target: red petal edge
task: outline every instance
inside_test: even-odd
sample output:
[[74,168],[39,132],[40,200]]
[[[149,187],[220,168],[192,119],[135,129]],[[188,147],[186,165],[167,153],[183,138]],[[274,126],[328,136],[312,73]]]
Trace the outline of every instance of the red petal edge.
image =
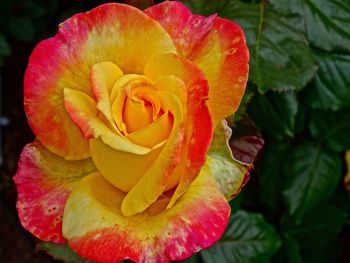
[[[24,228],[40,239],[57,243],[66,243],[65,239],[62,235],[62,220],[65,203],[75,183],[81,179],[85,174],[94,169],[94,167],[89,159],[80,161],[73,161],[69,162],[47,150],[41,143],[35,141],[25,146],[20,157],[17,173],[13,178],[18,191],[17,208],[20,220]],[[79,171],[76,167],[81,168]]]

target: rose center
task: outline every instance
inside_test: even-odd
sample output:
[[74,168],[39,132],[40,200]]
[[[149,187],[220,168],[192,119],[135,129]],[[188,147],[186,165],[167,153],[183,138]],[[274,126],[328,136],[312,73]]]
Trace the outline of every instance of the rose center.
[[129,97],[127,97],[124,104],[123,115],[123,120],[125,124],[127,132],[131,133],[140,129],[147,126],[153,122],[153,108],[150,102],[149,101],[145,101],[137,97],[133,96]]

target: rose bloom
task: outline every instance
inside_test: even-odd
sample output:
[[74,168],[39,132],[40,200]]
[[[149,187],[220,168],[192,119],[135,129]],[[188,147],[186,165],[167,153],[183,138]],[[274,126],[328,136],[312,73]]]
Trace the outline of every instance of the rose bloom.
[[143,12],[131,6],[115,3],[102,5],[88,12],[76,14],[61,24],[56,35],[39,43],[33,51],[25,74],[24,91],[24,104],[29,123],[36,137],[34,142],[25,146],[20,158],[18,171],[14,178],[18,191],[17,208],[22,225],[39,239],[59,243],[66,243],[82,257],[99,262],[115,262],[125,259],[141,262],[166,262],[183,259],[212,244],[220,238],[227,224],[230,211],[228,200],[237,194],[246,180],[249,166],[235,160],[228,145],[230,131],[223,119],[237,110],[247,82],[249,54],[242,30],[237,24],[214,15],[207,17],[192,14],[187,7],[178,2],[166,2],[151,7]]

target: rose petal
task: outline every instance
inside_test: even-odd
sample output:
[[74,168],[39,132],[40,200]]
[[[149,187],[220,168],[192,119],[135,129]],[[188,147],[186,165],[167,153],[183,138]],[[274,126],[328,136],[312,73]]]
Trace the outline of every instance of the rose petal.
[[126,74],[117,80],[114,85],[112,89],[110,97],[112,104],[112,110],[113,118],[119,130],[124,132],[124,134],[128,134],[123,118],[124,106],[127,99],[127,90],[131,90],[132,87],[142,85],[151,85],[152,81],[144,76],[136,74]]
[[174,169],[180,163],[180,154],[184,136],[184,124],[183,113],[181,103],[177,97],[168,91],[159,91],[159,97],[163,100],[165,105],[161,105],[164,111],[169,111],[173,116],[173,127],[168,139],[163,149],[156,160],[145,174],[127,194],[122,204],[121,209],[122,214],[126,216],[130,216],[143,211],[156,201],[163,192],[166,186],[168,180]]
[[177,50],[178,54],[183,57],[188,57],[197,51],[197,49],[201,46],[207,35],[211,30],[215,20],[216,16],[215,14],[208,17],[197,15],[193,15],[189,9],[182,3],[176,1],[168,2],[155,5],[143,11],[152,18],[158,21],[169,34],[172,38]]
[[142,155],[137,155],[123,151],[118,151],[105,144],[100,140],[96,139],[92,139],[90,142],[90,146],[91,156],[97,168],[107,181],[122,191],[127,192],[140,180],[150,167],[152,163],[154,163],[162,149],[161,147],[151,150],[148,154]]
[[96,106],[104,115],[111,125],[117,131],[119,131],[116,126],[113,119],[112,114],[110,97],[110,93],[116,80],[122,76],[123,76],[123,73],[118,66],[113,63],[109,62],[99,62],[101,63],[94,64],[91,68],[91,76],[92,90],[97,102]]
[[126,127],[127,132],[130,133],[137,131],[151,124],[153,120],[153,110],[152,105],[148,104],[147,104],[142,100],[135,98],[127,96],[123,106],[123,121]]
[[247,47],[242,29],[236,24],[231,21],[214,16],[206,17],[191,14],[187,7],[179,2],[168,1],[149,8],[144,12],[160,23],[171,36],[177,48],[178,53],[190,59],[202,69],[208,80],[210,88],[208,106],[212,116],[214,127],[225,117],[233,113],[237,109],[243,95],[248,77],[248,68],[249,52]]
[[73,250],[85,258],[100,262],[118,262],[124,259],[130,259],[136,262],[170,262],[170,260],[181,260],[200,250],[209,246],[219,239],[225,228],[228,220],[230,210],[229,206],[208,173],[203,171],[190,186],[188,190],[172,209],[163,211],[157,214],[149,214],[148,210],[141,214],[129,217],[124,217],[119,209],[125,194],[109,185],[99,174],[93,174],[83,179],[70,195],[65,208],[63,223],[63,232]]
[[170,204],[171,207],[176,201],[186,190],[189,185],[197,175],[205,161],[206,153],[212,138],[213,131],[210,114],[206,102],[208,94],[208,84],[202,71],[192,62],[175,54],[162,54],[152,58],[146,65],[144,71],[145,75],[151,79],[155,80],[160,77],[165,76],[172,75],[182,80],[186,87],[187,93],[187,115],[185,137],[186,141],[181,154],[181,164],[176,168],[169,181],[169,186],[165,189],[169,189],[175,183],[180,181]]
[[89,156],[88,145],[64,108],[63,97],[63,89],[68,88],[81,90],[91,96],[90,72],[91,66],[102,61],[109,61],[116,64],[126,73],[131,72],[135,73],[142,72],[145,63],[154,55],[165,52],[176,52],[172,40],[161,26],[138,9],[125,5],[112,3],[100,6],[88,12],[75,15],[61,24],[57,35],[39,43],[31,55],[25,77],[24,85],[25,107],[30,125],[38,139],[48,148],[55,153],[68,159],[81,159]]
[[163,90],[167,90],[171,92],[177,96],[180,100],[182,103],[185,118],[187,115],[187,104],[188,100],[187,95],[187,89],[184,82],[180,78],[173,75],[167,75],[163,76],[160,76],[154,79],[154,86],[158,89]]
[[232,132],[230,128],[224,119],[216,128],[214,134],[213,140],[209,149],[207,159],[204,166],[209,170],[218,184],[221,192],[223,193],[228,200],[230,200],[237,195],[245,184],[249,177],[249,171],[252,169],[253,165],[252,163],[244,163],[235,159],[230,148],[229,144],[229,140],[231,136]]
[[64,243],[66,242],[62,235],[62,218],[65,203],[72,188],[82,178],[96,169],[90,158],[79,161],[67,161],[49,151],[38,142],[33,142],[24,148],[20,158],[18,170],[14,178],[17,187],[18,195],[17,206],[19,217],[24,228],[25,228],[40,239],[57,243]]
[[166,112],[154,122],[148,126],[135,132],[131,133],[125,137],[134,143],[148,148],[152,148],[158,146],[162,142],[168,139],[169,135],[170,135],[173,124],[172,120],[169,116],[168,112]]
[[85,138],[89,139],[92,138],[99,138],[105,143],[113,148],[117,150],[128,152],[141,155],[146,154],[151,151],[150,149],[137,145],[131,142],[125,138],[118,135],[112,132],[97,116],[97,111],[95,103],[93,99],[86,94],[80,91],[64,88],[64,99],[66,108],[73,120],[81,130],[83,133]]

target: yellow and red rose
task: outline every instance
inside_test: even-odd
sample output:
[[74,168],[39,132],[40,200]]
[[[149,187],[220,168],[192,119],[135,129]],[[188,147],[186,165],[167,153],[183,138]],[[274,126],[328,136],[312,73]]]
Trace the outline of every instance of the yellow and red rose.
[[143,12],[131,6],[119,4],[105,4],[85,13],[75,15],[61,24],[57,35],[38,44],[30,58],[24,82],[25,108],[29,123],[37,139],[25,147],[20,158],[18,171],[15,177],[18,193],[17,209],[23,226],[40,239],[60,243],[66,243],[82,257],[101,262],[115,262],[128,258],[137,262],[165,262],[183,259],[200,250],[209,246],[219,239],[226,226],[230,211],[227,200],[237,194],[245,180],[248,166],[233,159],[227,143],[230,132],[223,119],[235,112],[243,95],[248,75],[248,51],[241,28],[233,22],[213,15],[209,17],[194,15],[180,2],[165,2],[151,7]]

